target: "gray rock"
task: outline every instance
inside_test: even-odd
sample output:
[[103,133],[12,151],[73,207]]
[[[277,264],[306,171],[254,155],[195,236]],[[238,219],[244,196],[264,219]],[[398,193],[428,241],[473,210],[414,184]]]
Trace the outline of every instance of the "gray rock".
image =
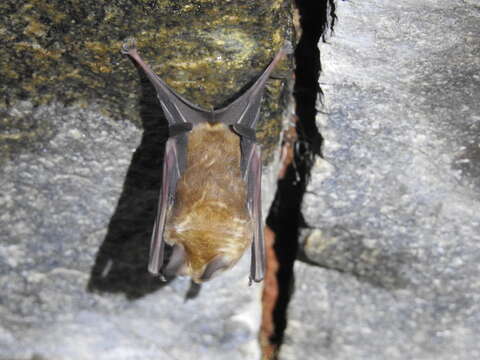
[[302,258],[307,262],[296,264],[296,288],[290,308],[286,339],[280,359],[474,359],[480,357],[480,310],[479,251],[480,227],[480,7],[473,1],[402,1],[382,3],[369,1],[342,1],[337,3],[338,25],[329,43],[320,45],[324,72],[319,80],[325,94],[325,113],[318,116],[319,129],[324,138],[323,151],[324,159],[317,159],[303,204],[303,215],[309,228],[302,232]]
[[[146,273],[149,244],[159,193],[166,125],[153,88],[127,57],[120,52],[122,41],[131,36],[136,38],[142,56],[171,87],[193,102],[206,108],[226,106],[262,71],[286,40],[292,40],[290,8],[286,0],[260,3],[249,0],[229,1],[209,0],[194,4],[188,0],[177,1],[123,0],[108,3],[74,0],[67,3],[55,0],[44,4],[6,0],[0,6],[0,161],[0,360],[95,359],[254,359],[260,357],[257,335],[260,321],[260,284],[248,288],[249,253],[232,270],[206,284],[200,292],[185,279],[177,279],[165,284]],[[287,84],[292,60],[292,55],[277,68],[276,79],[270,79],[262,104],[262,120],[258,125],[258,138],[263,150],[263,208],[265,216],[275,193],[279,161],[277,152],[281,138],[283,114],[289,105]]]
[[[54,105],[33,107],[27,101],[12,107],[10,111],[45,125],[52,130],[49,137],[36,139],[35,146],[18,150],[12,158],[3,162],[0,167],[0,337],[0,359],[192,359],[193,353],[196,359],[254,359],[260,357],[257,339],[260,317],[260,299],[261,285],[248,286],[249,254],[232,270],[204,285],[196,299],[184,301],[190,286],[188,279],[179,278],[164,284],[147,274],[146,267],[149,242],[158,195],[162,145],[162,129],[159,124],[142,132],[129,121],[117,121],[105,116],[94,105],[82,107]],[[277,161],[266,167],[264,199],[266,209],[273,196]]]

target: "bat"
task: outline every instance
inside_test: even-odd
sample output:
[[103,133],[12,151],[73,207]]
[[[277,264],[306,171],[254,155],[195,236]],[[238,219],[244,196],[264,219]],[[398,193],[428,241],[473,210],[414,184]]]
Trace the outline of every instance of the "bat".
[[[266,81],[278,62],[292,50],[288,45],[281,49],[252,86],[228,106],[215,110],[206,110],[189,101],[168,87],[139,55],[134,40],[130,38],[122,45],[122,53],[127,54],[145,73],[157,92],[157,96],[168,122],[169,134],[165,149],[161,190],[151,241],[148,271],[163,278],[178,275],[189,275],[195,283],[201,283],[234,266],[251,243],[250,283],[263,281],[265,267],[265,254],[263,234],[263,221],[261,207],[261,176],[262,166],[260,145],[256,141],[256,125],[259,119],[261,100]],[[174,248],[167,262],[165,258],[165,243]]]

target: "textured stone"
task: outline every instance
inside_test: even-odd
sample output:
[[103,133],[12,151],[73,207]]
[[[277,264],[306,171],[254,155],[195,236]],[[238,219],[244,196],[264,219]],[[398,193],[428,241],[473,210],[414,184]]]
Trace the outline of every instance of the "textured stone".
[[280,359],[474,359],[480,356],[478,340],[480,317],[479,244],[480,238],[480,104],[477,97],[480,92],[480,7],[475,2],[455,1],[403,1],[392,3],[342,1],[337,3],[338,24],[329,43],[320,45],[324,72],[319,80],[325,95],[325,113],[318,116],[319,130],[324,138],[323,151],[324,159],[317,159],[303,204],[303,214],[308,227],[302,233],[302,263],[296,264],[296,288],[290,308],[286,340]]
[[[232,270],[204,285],[196,298],[186,301],[186,296],[195,292],[187,279],[179,278],[165,284],[147,274],[149,242],[158,199],[166,124],[152,88],[127,58],[119,53],[120,43],[128,36],[135,36],[143,56],[171,86],[194,102],[206,107],[225,105],[253,81],[291,34],[288,2],[281,0],[262,3],[247,1],[135,1],[116,1],[109,5],[90,1],[19,2],[7,0],[0,4],[0,38],[3,48],[0,59],[0,241],[0,360],[49,359],[192,359],[254,359],[260,357],[257,336],[259,330],[261,284],[248,287],[249,253]],[[269,79],[264,99],[259,135],[264,150],[263,209],[265,215],[274,195],[279,162],[275,155],[280,139],[282,116],[288,106],[286,80],[289,61],[284,61],[275,78]]]
[[[120,54],[120,46],[126,37],[135,37],[142,55],[170,86],[193,102],[207,108],[224,106],[239,94],[266,66],[275,54],[292,35],[289,7],[287,0],[273,0],[259,3],[248,0],[234,0],[226,1],[210,0],[195,2],[188,0],[173,1],[160,0],[116,1],[108,3],[95,1],[63,0],[46,1],[35,0],[27,1],[5,0],[0,3],[0,41],[3,47],[0,56],[0,126],[13,135],[6,138],[3,147],[11,150],[19,142],[24,144],[43,131],[41,124],[18,128],[18,119],[8,111],[19,100],[28,100],[37,105],[55,101],[85,105],[95,102],[102,112],[118,119],[128,119],[138,125],[142,125],[141,106],[137,95],[143,92],[142,102],[151,101],[145,92],[151,92],[150,86],[145,84],[140,88],[139,73],[125,55]],[[271,80],[262,111],[270,120],[260,124],[259,138],[267,144],[266,153],[271,157],[271,149],[278,141],[284,101],[281,89],[289,67],[285,61],[277,71],[277,80]]]
[[[29,359],[36,355],[43,359],[130,359],[134,358],[149,359],[165,358],[190,359],[194,352],[198,359],[224,358],[232,359],[259,358],[257,339],[260,317],[260,285],[248,286],[249,258],[248,253],[234,269],[204,285],[196,299],[184,301],[190,285],[187,279],[179,278],[165,285],[146,272],[149,242],[158,192],[162,141],[148,142],[144,138],[156,135],[148,132],[143,134],[131,123],[100,116],[97,108],[86,109],[58,106],[42,106],[32,111],[33,120],[49,122],[56,134],[37,151],[21,153],[14,160],[5,162],[0,170],[1,187],[0,244],[0,359]],[[265,176],[265,208],[273,195],[275,176]],[[269,166],[266,173],[273,172],[273,166]]]

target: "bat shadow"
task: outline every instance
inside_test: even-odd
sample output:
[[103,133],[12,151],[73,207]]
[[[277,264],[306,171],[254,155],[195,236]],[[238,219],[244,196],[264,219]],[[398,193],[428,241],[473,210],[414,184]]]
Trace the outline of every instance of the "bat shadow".
[[155,90],[140,69],[139,74],[142,81],[142,91],[139,104],[142,123],[144,130],[140,144],[134,153],[124,181],[122,193],[108,227],[106,236],[96,256],[95,263],[91,271],[87,291],[94,292],[124,293],[128,299],[136,299],[155,291],[167,284],[148,273],[147,269],[150,241],[162,179],[162,167],[164,151],[164,144],[168,136],[167,123],[162,110],[156,98]]

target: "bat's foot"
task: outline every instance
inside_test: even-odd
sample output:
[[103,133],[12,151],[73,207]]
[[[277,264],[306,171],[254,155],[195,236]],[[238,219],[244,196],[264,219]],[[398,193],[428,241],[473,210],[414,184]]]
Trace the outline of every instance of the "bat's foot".
[[128,55],[134,52],[136,52],[136,43],[135,38],[131,37],[130,37],[126,39],[125,40],[123,44],[122,43],[121,51],[123,54],[127,54]]

